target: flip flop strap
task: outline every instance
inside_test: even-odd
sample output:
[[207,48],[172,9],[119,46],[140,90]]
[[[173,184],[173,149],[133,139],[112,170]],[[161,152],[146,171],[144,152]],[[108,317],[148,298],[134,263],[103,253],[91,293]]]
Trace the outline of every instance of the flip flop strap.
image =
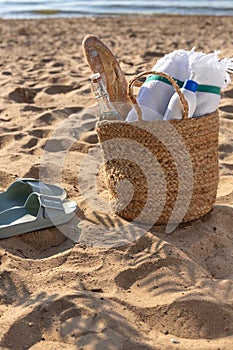
[[[51,219],[51,213],[53,218],[53,215],[61,215],[57,213],[60,212],[64,212],[64,207],[61,200],[58,198],[54,198],[54,197],[41,194],[37,196],[40,198],[41,207],[43,214],[44,218],[49,219]],[[54,213],[57,212],[56,214]]]
[[39,197],[41,202],[41,206],[43,206],[46,210],[46,208],[51,209],[59,210],[64,211],[64,208],[62,202],[59,198],[55,198],[51,196],[40,194]]
[[38,180],[34,179],[30,179],[29,177],[28,179],[24,178],[26,179],[21,179],[19,180],[29,185],[34,193],[35,192],[36,192],[40,194],[43,194],[43,192],[46,192],[46,196],[47,194],[52,196],[53,195],[53,191],[47,186],[43,183]]

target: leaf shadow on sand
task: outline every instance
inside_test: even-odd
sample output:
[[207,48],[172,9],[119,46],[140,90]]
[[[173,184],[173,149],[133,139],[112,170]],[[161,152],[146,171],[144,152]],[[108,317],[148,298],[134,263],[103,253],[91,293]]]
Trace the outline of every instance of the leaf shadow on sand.
[[[2,330],[1,347],[12,347],[16,350],[28,349],[41,342],[46,346],[47,341],[57,341],[76,348],[109,349],[122,349],[157,350],[148,346],[145,333],[140,330],[140,323],[159,332],[167,331],[174,336],[191,339],[218,339],[233,336],[233,316],[232,307],[233,285],[232,254],[233,242],[232,221],[233,207],[217,205],[208,215],[191,223],[182,224],[171,234],[166,234],[156,226],[132,242],[104,250],[110,255],[112,250],[121,251],[125,259],[120,271],[113,264],[111,278],[118,289],[117,295],[108,297],[100,291],[84,289],[80,281],[75,288],[64,290],[58,293],[49,293],[45,291],[37,294],[31,294],[23,275],[24,271],[6,270],[2,272],[0,282],[2,305],[5,309],[0,320],[0,325]],[[66,263],[69,253],[59,254],[59,261],[54,261],[55,267]],[[111,226],[114,220],[109,218],[106,222],[102,217],[102,224]],[[6,322],[14,308],[14,313],[10,324]],[[23,259],[24,270],[31,262]],[[118,219],[113,223],[120,227],[122,219]],[[43,262],[34,260],[34,267]],[[141,304],[142,294],[144,302]]]
[[[204,217],[190,223],[182,224],[171,234],[165,234],[155,226],[150,232],[131,245],[128,249],[128,266],[115,277],[116,284],[123,290],[130,290],[134,297],[133,303],[137,303],[137,295],[147,295],[148,301],[148,306],[138,307],[136,311],[142,321],[146,322],[151,326],[157,326],[160,331],[168,330],[172,335],[188,338],[198,339],[203,338],[214,339],[233,335],[233,314],[232,310],[233,284],[233,234],[232,225],[233,207],[217,204],[212,211]],[[132,307],[131,302],[127,302],[128,308]],[[123,302],[117,298],[118,303]]]
[[[68,292],[64,295],[41,293],[33,297],[30,296],[25,286],[22,286],[22,293],[19,297],[19,301],[16,305],[12,323],[6,331],[2,328],[1,346],[18,350],[28,349],[41,342],[45,348],[48,341],[59,342],[63,346],[72,347],[72,349],[123,349],[153,350],[157,349],[146,344],[146,338],[139,331],[134,328],[123,314],[114,310],[114,302],[104,298],[98,293],[94,293],[82,291],[76,292]],[[10,316],[7,311],[0,323]],[[9,288],[11,284],[9,280]]]

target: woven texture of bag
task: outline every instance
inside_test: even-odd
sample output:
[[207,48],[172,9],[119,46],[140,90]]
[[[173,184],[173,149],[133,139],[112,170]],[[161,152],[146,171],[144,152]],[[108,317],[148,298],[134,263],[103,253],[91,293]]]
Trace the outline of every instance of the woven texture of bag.
[[[218,111],[198,118],[187,118],[188,112],[188,104],[174,79],[163,73],[152,71],[139,74],[130,80],[128,88],[129,96],[138,114],[138,122],[104,121],[98,123],[96,127],[99,140],[103,150],[105,162],[106,183],[110,194],[114,212],[125,219],[138,221],[148,224],[167,224],[169,220],[173,222],[187,222],[198,218],[209,212],[215,204],[219,177],[218,149],[219,119]],[[132,90],[134,85],[141,76],[154,74],[163,76],[171,82],[180,97],[183,108],[183,119],[166,121],[161,120],[149,121],[142,120],[142,114]]]

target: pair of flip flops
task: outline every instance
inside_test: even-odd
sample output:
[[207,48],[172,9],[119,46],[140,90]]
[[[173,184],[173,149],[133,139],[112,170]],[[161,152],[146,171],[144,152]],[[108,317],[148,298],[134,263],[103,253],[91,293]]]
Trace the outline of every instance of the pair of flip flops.
[[0,239],[9,237],[46,228],[63,224],[71,220],[75,213],[77,206],[76,202],[66,199],[66,191],[61,187],[51,184],[46,184],[36,179],[26,178],[18,179],[13,183],[9,187],[5,192],[0,193]]

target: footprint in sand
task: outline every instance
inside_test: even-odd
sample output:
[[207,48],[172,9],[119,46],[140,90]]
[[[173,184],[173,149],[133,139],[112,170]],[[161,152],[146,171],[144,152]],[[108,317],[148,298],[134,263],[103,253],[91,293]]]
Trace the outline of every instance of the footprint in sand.
[[54,109],[53,111],[49,112],[44,112],[38,115],[36,119],[33,124],[33,126],[39,128],[50,125],[54,127],[55,123],[60,121],[61,122],[67,118],[72,114],[80,112],[82,109],[82,107],[65,107],[67,108],[59,109]]
[[[57,349],[56,344],[62,340],[70,346],[66,349],[72,350],[74,345],[76,349],[88,348],[103,349],[125,349],[152,350],[153,348],[146,344],[147,340],[130,324],[124,316],[124,312],[120,313],[111,309],[116,305],[108,301],[84,292],[67,295],[68,296],[48,295],[45,294],[33,299],[29,297],[27,303],[24,308],[15,320],[10,326],[5,325],[5,332],[0,335],[0,342],[1,346],[14,349],[14,350],[31,349],[40,349],[39,344],[45,345],[43,348],[52,341],[53,346],[51,349]],[[2,321],[0,319],[0,326]]]
[[50,132],[50,129],[46,128],[36,128],[28,131],[29,135],[31,135],[37,138],[42,139],[47,139],[48,136]]
[[33,123],[33,126],[39,128],[37,127],[42,127],[50,125],[53,125],[56,120],[57,122],[58,118],[51,112],[44,112],[41,114],[39,114]]
[[[0,246],[11,254],[11,259],[14,260],[13,256],[22,258],[39,260],[48,257],[55,257],[52,264],[56,266],[56,255],[59,253],[63,253],[67,251],[72,247],[73,247],[73,243],[65,236],[55,227],[48,229],[40,230],[32,232],[2,240],[1,239]],[[26,260],[20,264],[25,265],[25,269],[29,268],[28,266],[34,267],[34,263]],[[57,267],[61,264],[60,260],[61,256],[57,258]]]
[[233,98],[233,90],[231,87],[230,89],[226,89],[224,92],[224,97]]
[[61,85],[55,85],[55,84],[49,87],[44,90],[45,93],[53,95],[54,94],[61,94],[61,93],[65,94],[69,92],[77,89],[77,86]]
[[17,126],[13,125],[10,127],[0,127],[0,135],[3,135],[5,133],[11,133],[23,130],[23,127],[21,126]]
[[55,340],[59,341],[60,335],[59,331],[57,329],[58,323],[60,323],[60,318],[62,314],[65,310],[73,308],[73,313],[76,313],[77,317],[81,315],[81,310],[77,309],[72,301],[65,297],[60,299],[61,300],[53,301],[51,296],[51,300],[44,300],[40,305],[34,306],[33,310],[27,309],[28,313],[17,320],[15,320],[6,333],[2,338],[0,345],[12,348],[15,350],[29,349],[33,345],[45,339],[45,336],[49,340]]
[[30,137],[29,141],[28,141],[24,144],[22,146],[23,149],[25,149],[29,150],[37,145],[38,141],[38,138],[34,137]]
[[38,91],[39,90],[26,88],[20,87],[18,87],[12,91],[8,96],[9,99],[19,103],[27,103],[31,104],[34,103],[34,99]]
[[27,135],[25,133],[19,132],[9,132],[11,133],[2,134],[0,137],[0,149],[3,148],[1,149],[5,148],[6,150],[11,146],[12,149],[15,149],[15,141],[19,141],[24,139],[23,138]]
[[233,145],[232,145],[228,143],[221,143],[219,146],[219,152],[224,152],[225,154],[228,153],[232,153],[233,151]]
[[4,134],[6,135],[1,135],[0,138],[0,149],[2,149],[9,146],[10,145],[15,141],[14,135],[10,134]]
[[227,113],[233,113],[233,106],[231,105],[225,105],[218,108],[220,109],[220,110]]
[[233,170],[233,164],[225,162],[223,162],[222,165],[228,169],[231,170]]
[[165,330],[175,336],[183,338],[196,339],[215,339],[232,335],[233,333],[233,313],[232,309],[229,305],[219,304],[206,300],[202,300],[188,299],[190,300],[175,301],[170,304],[167,304],[153,308],[148,308],[138,309],[137,312],[140,320],[147,323],[152,329],[155,327],[162,332]]
[[182,263],[182,261],[183,260],[172,257],[168,257],[164,259],[159,259],[154,261],[148,262],[148,261],[139,265],[138,267],[134,268],[129,268],[119,273],[115,278],[115,283],[120,287],[126,290],[127,290],[133,285],[141,280],[145,279],[148,276],[158,270],[164,268],[162,267],[174,266],[174,264],[178,264],[178,265]]

